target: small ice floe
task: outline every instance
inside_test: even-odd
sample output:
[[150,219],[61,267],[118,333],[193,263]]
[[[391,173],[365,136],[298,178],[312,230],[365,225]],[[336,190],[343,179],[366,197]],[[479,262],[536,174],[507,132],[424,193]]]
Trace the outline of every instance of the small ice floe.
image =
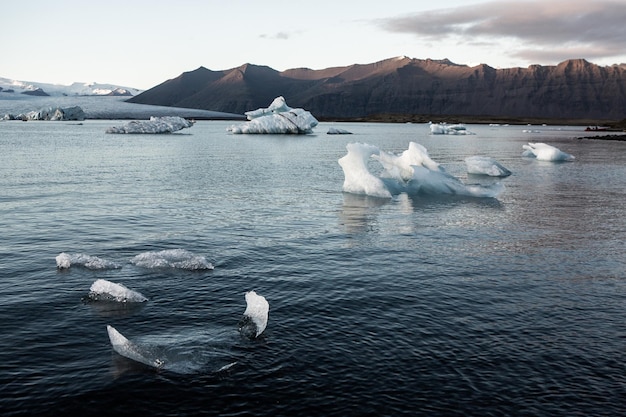
[[154,116],[149,119],[151,120],[131,121],[125,125],[116,127],[111,127],[106,130],[106,133],[117,134],[151,134],[170,133],[181,130],[185,128],[189,128],[193,126],[194,122],[178,116],[172,116],[154,117]]
[[171,249],[167,250],[144,252],[132,258],[130,262],[137,266],[147,268],[170,268],[188,270],[213,270],[214,266],[203,256],[196,255],[189,251],[182,249]]
[[91,301],[111,301],[125,303],[130,303],[132,302],[141,303],[149,300],[142,294],[136,291],[129,289],[123,285],[118,283],[114,283],[103,279],[97,279],[91,286],[88,298]]
[[[410,195],[428,195],[433,196],[454,195],[472,197],[496,197],[504,190],[504,186],[498,183],[487,186],[463,184],[460,180],[447,173],[444,168],[430,158],[425,147],[412,141],[408,149],[398,155],[383,151],[377,147],[369,144],[351,143],[346,146],[348,153],[337,161],[344,171],[343,192],[366,195],[373,197],[388,198],[401,193],[406,193]],[[370,158],[379,161],[383,167],[383,171],[377,176],[370,171],[369,162]]]
[[98,257],[88,255],[80,253],[76,254],[70,254],[63,252],[55,257],[57,268],[63,270],[69,269],[72,265],[85,267],[85,268],[94,270],[107,269],[118,269],[122,266],[114,262],[102,259]]
[[490,157],[480,156],[473,156],[465,159],[468,174],[483,175],[498,177],[505,177],[511,175],[511,171],[500,164],[494,159]]
[[332,135],[338,135],[351,134],[353,133],[349,131],[344,129],[332,127],[327,131],[327,134]]
[[262,334],[266,327],[268,322],[269,304],[265,298],[257,294],[253,291],[249,291],[245,295],[247,306],[239,325],[239,330],[242,335],[249,338],[255,338]]
[[300,108],[292,108],[287,105],[285,100],[281,95],[272,102],[268,108],[262,108],[244,113],[250,121],[237,125],[230,126],[227,130],[234,134],[304,134],[311,133],[313,128],[319,123],[316,118],[312,116],[310,112]]
[[130,341],[113,327],[107,324],[107,330],[111,345],[118,354],[127,358],[146,365],[157,368],[161,368],[165,364],[163,360],[156,357],[150,349],[137,345]]
[[430,128],[431,134],[436,135],[473,135],[476,134],[470,131],[462,124],[455,124],[449,125],[445,123],[430,123]]
[[524,151],[521,156],[528,157],[534,157],[538,160],[545,161],[574,161],[575,157],[574,156],[564,152],[554,146],[543,143],[528,143],[528,145],[522,145]]

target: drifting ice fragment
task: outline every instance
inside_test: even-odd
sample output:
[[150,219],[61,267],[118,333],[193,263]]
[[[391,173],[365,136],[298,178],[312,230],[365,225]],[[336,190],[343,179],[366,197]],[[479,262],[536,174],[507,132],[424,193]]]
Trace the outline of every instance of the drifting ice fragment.
[[528,145],[524,145],[522,146],[525,151],[522,154],[522,156],[529,157],[536,157],[537,160],[546,161],[571,161],[575,160],[575,157],[567,153],[566,153],[555,147],[544,143],[528,143]]
[[298,108],[295,109],[288,106],[282,96],[278,96],[271,104],[268,108],[262,108],[244,113],[249,121],[245,123],[227,128],[232,134],[302,134],[311,133],[313,128],[319,123],[308,111]]
[[68,269],[73,265],[81,266],[91,270],[110,269],[114,269],[121,268],[121,266],[113,262],[102,259],[97,257],[79,253],[77,254],[69,254],[64,252],[55,257],[56,263],[58,269]]
[[137,266],[147,268],[169,268],[189,270],[213,270],[214,266],[203,256],[196,255],[189,251],[182,249],[171,249],[159,251],[145,252],[135,256],[130,262]]
[[430,126],[431,134],[436,135],[474,135],[475,133],[468,131],[464,125],[460,124],[448,125],[444,123],[435,124],[431,123]]
[[192,127],[194,123],[181,117],[175,116],[154,117],[154,116],[147,121],[132,121],[123,126],[115,127],[111,127],[106,130],[106,133],[119,134],[134,134],[143,133],[147,134],[170,133],[186,128]]
[[93,301],[113,301],[126,303],[127,302],[144,302],[148,300],[145,296],[138,292],[129,289],[121,284],[115,283],[102,279],[98,279],[91,286],[88,298]]
[[473,156],[465,159],[468,174],[485,175],[497,177],[505,177],[511,175],[511,171],[510,171],[500,164],[494,159],[490,157],[480,156]]
[[263,296],[257,295],[255,291],[250,291],[245,294],[247,305],[243,318],[240,322],[239,329],[242,334],[247,337],[252,338],[258,337],[266,328],[268,320],[269,308],[269,304]]
[[131,342],[113,327],[107,324],[107,330],[110,341],[113,348],[118,354],[127,358],[153,367],[160,368],[164,365],[164,361],[158,358],[154,358],[151,352]]
[[331,127],[327,132],[327,134],[331,135],[352,134],[350,131],[343,129]]

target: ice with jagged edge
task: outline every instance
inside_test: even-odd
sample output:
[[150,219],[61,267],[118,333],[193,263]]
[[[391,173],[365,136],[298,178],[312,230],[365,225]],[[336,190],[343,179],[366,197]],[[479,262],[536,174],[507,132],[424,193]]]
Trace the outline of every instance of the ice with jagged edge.
[[[343,170],[344,174],[343,192],[383,198],[390,198],[394,195],[405,193],[412,195],[455,195],[473,197],[497,197],[504,189],[503,184],[497,183],[487,186],[463,184],[460,180],[447,173],[444,168],[430,158],[425,147],[414,142],[409,142],[409,148],[399,155],[380,150],[377,146],[360,143],[349,143],[346,147],[348,153],[337,161]],[[379,176],[373,174],[370,170],[368,164],[371,159],[379,161],[383,168]]]
[[55,257],[57,268],[63,270],[69,269],[72,265],[77,266],[81,266],[85,268],[94,270],[113,269],[121,268],[122,266],[112,261],[106,260],[98,257],[80,253],[72,254],[63,252]]
[[260,108],[256,110],[246,112],[245,115],[249,121],[238,125],[234,125],[228,128],[228,131],[234,134],[304,134],[311,133],[313,129],[318,123],[317,119],[309,112],[300,108],[292,108],[287,105],[285,99],[281,96],[275,98],[268,108]]
[[269,310],[269,304],[265,297],[259,295],[254,291],[248,291],[245,295],[247,306],[239,325],[239,331],[245,336],[251,338],[255,338],[262,334],[266,327],[268,322]]
[[511,175],[511,171],[506,168],[493,158],[485,156],[472,156],[465,159],[468,174],[480,175],[484,175],[496,177],[505,177]]
[[203,256],[197,255],[185,249],[167,249],[169,250],[151,251],[142,253],[132,258],[130,262],[137,266],[147,268],[168,268],[188,270],[213,270],[214,266]]
[[157,117],[153,116],[148,120],[136,120],[128,122],[126,125],[115,127],[111,127],[106,130],[106,133],[115,134],[149,134],[172,133],[183,129],[193,127],[194,122],[178,116],[169,116]]
[[142,294],[128,288],[122,284],[116,283],[103,279],[98,279],[91,285],[89,294],[88,295],[88,299],[92,301],[112,301],[124,303],[130,303],[132,302],[141,303],[149,300]]
[[529,143],[526,145],[522,145],[524,150],[521,156],[528,157],[535,157],[537,160],[558,162],[563,161],[567,162],[576,160],[574,156],[562,151],[554,146],[543,143]]
[[150,349],[136,344],[130,341],[113,327],[107,324],[107,330],[111,345],[118,354],[127,358],[153,367],[160,368],[164,365],[164,361],[156,357]]
[[436,135],[473,135],[476,134],[470,131],[462,124],[455,124],[449,125],[445,123],[430,123],[430,128],[431,134]]

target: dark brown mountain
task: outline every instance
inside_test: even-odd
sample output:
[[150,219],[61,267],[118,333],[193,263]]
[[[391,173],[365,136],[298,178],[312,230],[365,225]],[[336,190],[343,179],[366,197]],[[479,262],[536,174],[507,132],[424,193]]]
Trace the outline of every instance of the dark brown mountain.
[[364,65],[355,65],[317,70],[298,68],[280,72],[268,67],[248,64],[230,70],[212,71],[202,67],[165,82],[128,100],[137,103],[185,107],[241,114],[246,111],[268,106],[275,97],[282,95],[290,106],[305,108],[318,118],[361,118],[379,114],[420,115],[451,115],[546,118],[561,119],[593,119],[622,120],[626,115],[626,64],[601,67],[582,59],[565,61],[555,66],[532,65],[527,68],[496,69],[484,64],[472,67],[455,64],[447,60],[423,60],[400,57]]

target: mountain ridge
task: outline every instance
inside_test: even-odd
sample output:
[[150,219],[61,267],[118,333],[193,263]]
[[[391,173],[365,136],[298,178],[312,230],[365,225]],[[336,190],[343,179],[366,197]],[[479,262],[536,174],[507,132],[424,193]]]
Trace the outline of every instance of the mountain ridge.
[[278,71],[269,67],[247,63],[233,69],[214,71],[201,67],[164,82],[129,99],[133,103],[186,107],[240,114],[250,110],[266,106],[276,97],[282,95],[292,107],[303,107],[321,119],[346,119],[365,118],[376,114],[499,116],[522,117],[538,117],[558,119],[591,119],[620,120],[626,117],[626,65],[622,64],[602,67],[582,59],[567,60],[553,66],[530,65],[526,68],[518,67],[497,69],[483,63],[472,67],[447,60],[418,59],[401,56],[371,63],[321,69],[297,68]]

